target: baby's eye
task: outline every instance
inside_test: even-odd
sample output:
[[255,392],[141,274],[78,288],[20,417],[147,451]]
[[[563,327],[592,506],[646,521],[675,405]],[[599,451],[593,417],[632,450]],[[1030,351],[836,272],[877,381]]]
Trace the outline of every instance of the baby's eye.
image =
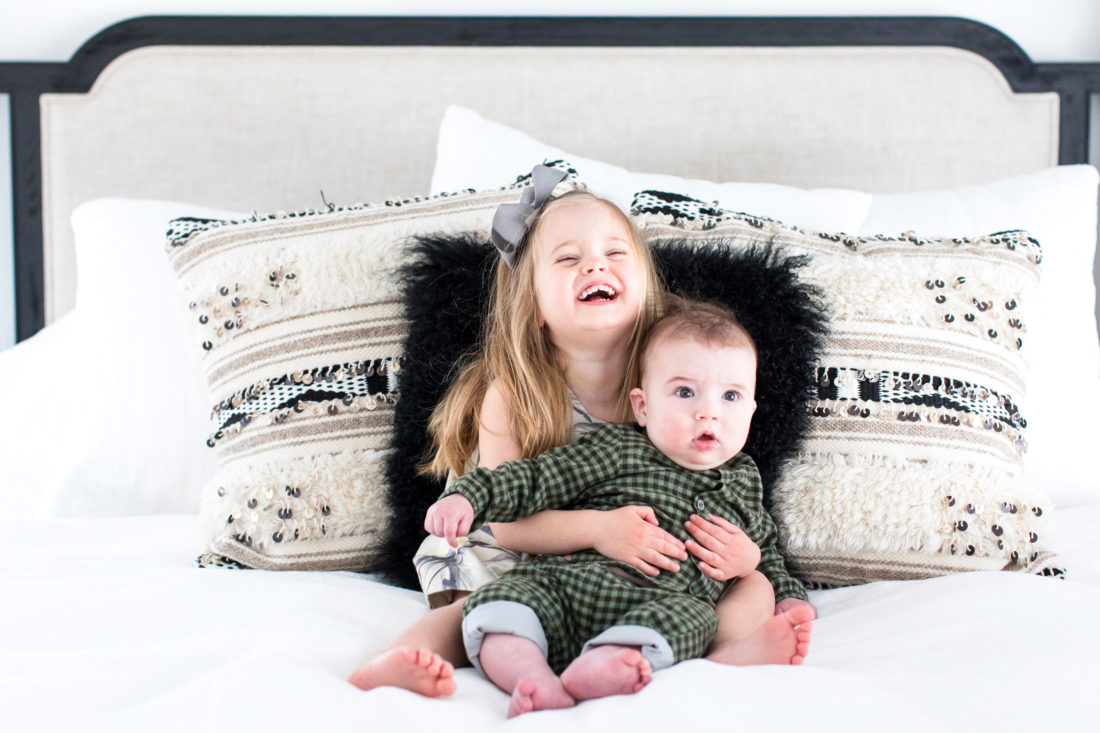
[[674,391],[675,396],[682,398],[689,398],[694,396],[694,393],[692,389],[687,387],[679,387]]
[[724,393],[722,398],[727,401],[736,401],[740,399],[739,393],[731,390]]

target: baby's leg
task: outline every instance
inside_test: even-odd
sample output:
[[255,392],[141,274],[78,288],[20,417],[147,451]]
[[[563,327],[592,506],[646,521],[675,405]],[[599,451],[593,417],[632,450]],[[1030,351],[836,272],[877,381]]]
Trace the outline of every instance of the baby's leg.
[[551,670],[541,649],[535,642],[523,637],[505,633],[487,633],[482,640],[478,659],[483,671],[492,682],[511,695],[508,711],[508,718],[533,711],[571,707],[575,704],[573,697],[566,691],[557,675]]
[[637,647],[609,644],[595,647],[577,657],[562,673],[561,682],[566,692],[579,701],[615,695],[637,693],[653,679],[651,665]]
[[762,573],[755,571],[743,578],[739,579],[719,601],[715,609],[718,620],[718,629],[708,651],[713,652],[727,645],[748,637],[774,615],[775,601],[774,592],[770,582]]
[[704,655],[718,625],[713,606],[686,593],[653,589],[643,594],[631,609],[620,615],[617,624],[585,644],[584,651],[596,644],[637,644],[642,656],[648,660],[653,672],[686,659],[694,659]]
[[[737,666],[760,664],[802,664],[808,652],[815,613],[811,606],[800,606],[774,616],[774,596],[767,580],[762,574],[755,572],[737,583],[733,590],[746,583],[745,592],[737,596],[731,591],[718,606],[720,634],[723,623],[727,623],[727,629],[736,629],[739,635],[748,621],[754,620],[758,624],[749,634],[741,636],[728,635],[720,641],[717,637],[706,658],[712,661]],[[746,622],[739,624],[733,618],[744,608]],[[768,593],[763,593],[759,588],[760,582],[768,584]],[[765,598],[768,609],[766,615],[760,611]]]
[[568,612],[552,575],[536,564],[519,567],[478,590],[466,603],[463,631],[467,654],[472,663],[499,687],[511,695],[508,713],[510,717],[533,711],[573,706],[576,702],[564,689],[555,671],[564,652],[572,615]]
[[430,697],[449,696],[455,692],[454,667],[468,664],[461,636],[462,602],[467,594],[463,593],[461,598],[450,604],[430,611],[415,622],[399,635],[388,648],[356,669],[349,679],[352,684],[366,691],[381,686],[399,687]]
[[619,616],[615,624],[587,642],[581,653],[562,674],[562,682],[567,692],[579,700],[638,692],[651,681],[653,672],[673,664],[676,660],[701,656],[713,635],[717,623],[711,605],[683,593],[651,592],[646,589],[633,598],[633,605]]

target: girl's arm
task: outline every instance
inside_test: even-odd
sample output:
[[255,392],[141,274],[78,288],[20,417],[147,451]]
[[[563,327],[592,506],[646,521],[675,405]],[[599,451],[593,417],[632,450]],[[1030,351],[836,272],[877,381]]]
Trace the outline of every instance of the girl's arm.
[[491,523],[490,528],[501,545],[516,550],[538,554],[565,554],[591,548],[609,558],[629,565],[650,576],[657,576],[662,569],[673,572],[679,571],[679,562],[688,559],[684,543],[659,527],[653,509],[647,506],[628,506],[608,511],[592,510],[547,510],[512,523]]
[[479,418],[478,452],[479,456],[478,466],[491,469],[506,461],[522,459],[520,447],[513,435],[510,424],[510,409],[495,380],[489,385],[482,403]]
[[[591,548],[610,558],[627,564],[651,576],[656,576],[661,569],[676,572],[679,568],[677,560],[686,560],[685,544],[658,527],[652,509],[644,506],[629,506],[610,511],[584,510],[548,510],[512,523],[490,523],[490,529],[503,547],[535,554],[566,554]],[[479,416],[479,466],[493,469],[502,462],[521,458],[521,451],[511,432],[509,407],[495,382],[488,387]]]

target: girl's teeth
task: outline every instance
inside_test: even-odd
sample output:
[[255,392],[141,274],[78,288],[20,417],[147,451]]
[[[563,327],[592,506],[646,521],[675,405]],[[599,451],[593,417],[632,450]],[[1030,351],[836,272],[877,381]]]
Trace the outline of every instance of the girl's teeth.
[[607,286],[600,285],[600,286],[591,287],[582,292],[581,297],[582,300],[587,300],[597,294],[603,294],[608,298],[613,298],[616,294],[614,290]]

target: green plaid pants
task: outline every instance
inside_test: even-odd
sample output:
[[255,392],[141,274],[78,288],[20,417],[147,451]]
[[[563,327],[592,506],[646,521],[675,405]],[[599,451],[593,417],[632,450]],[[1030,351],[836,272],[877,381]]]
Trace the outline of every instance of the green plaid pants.
[[[586,643],[612,627],[642,627],[657,632],[671,648],[674,662],[703,656],[718,627],[713,604],[682,592],[656,587],[642,587],[612,572],[608,563],[547,564],[536,562],[519,565],[504,576],[480,588],[465,601],[463,614],[467,617],[477,608],[496,601],[508,601],[528,607],[535,613],[546,639],[548,664],[559,675],[581,652]],[[516,632],[512,629],[491,628],[491,632]]]

